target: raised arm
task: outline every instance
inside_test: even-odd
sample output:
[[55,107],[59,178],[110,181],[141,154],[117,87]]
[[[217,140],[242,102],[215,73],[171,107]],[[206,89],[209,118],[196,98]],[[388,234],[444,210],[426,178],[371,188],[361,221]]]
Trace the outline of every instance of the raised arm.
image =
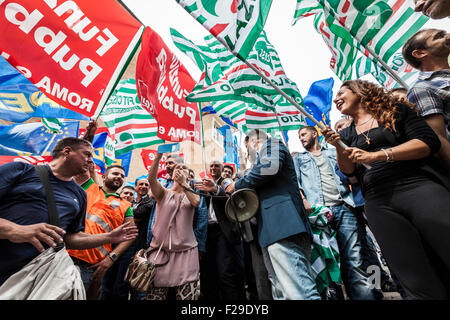
[[158,153],[149,170],[149,175],[148,180],[149,182],[152,195],[155,197],[156,201],[160,201],[164,196],[165,192],[164,188],[157,179],[158,169],[160,161],[163,155]]
[[198,207],[200,202],[200,196],[194,193],[188,191],[186,190],[191,188],[190,187],[187,182],[187,179],[183,172],[177,169],[175,169],[173,173],[173,178],[179,185],[183,187],[184,191],[184,192],[190,203],[193,207]]

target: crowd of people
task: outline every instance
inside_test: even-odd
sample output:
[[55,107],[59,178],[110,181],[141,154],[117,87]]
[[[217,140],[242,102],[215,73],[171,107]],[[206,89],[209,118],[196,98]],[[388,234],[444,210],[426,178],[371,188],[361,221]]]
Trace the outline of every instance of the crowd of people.
[[[179,155],[169,154],[166,160],[168,179],[156,179],[162,154],[157,155],[146,178],[136,179],[134,188],[125,186],[125,169],[118,165],[108,166],[101,178],[95,173],[92,157],[92,140],[96,130],[95,122],[90,123],[83,138],[66,138],[59,141],[52,152],[53,159],[47,167],[60,221],[59,227],[48,223],[46,195],[38,174],[32,165],[16,162],[0,165],[0,286],[42,252],[63,242],[74,264],[79,268],[88,300],[268,300],[272,299],[307,300],[374,300],[383,298],[382,291],[398,291],[404,299],[450,299],[450,257],[447,246],[450,241],[450,125],[450,71],[448,59],[450,52],[450,35],[443,30],[430,29],[417,32],[403,47],[403,55],[407,62],[420,71],[419,79],[410,90],[396,89],[388,91],[368,81],[354,80],[344,82],[333,101],[343,117],[333,127],[319,131],[313,126],[302,127],[297,134],[305,151],[292,153],[282,141],[256,129],[249,132],[245,140],[249,168],[237,172],[217,159],[208,164],[209,175],[199,180]],[[147,292],[136,290],[124,278],[135,253],[142,249],[149,251],[148,259],[161,264]],[[256,191],[259,201],[258,213],[247,221],[237,222],[228,218],[225,207],[233,193],[246,188]],[[319,212],[327,212],[321,236],[309,218]],[[337,251],[317,250],[319,237],[337,241]],[[372,278],[374,267],[379,271],[379,277]]]

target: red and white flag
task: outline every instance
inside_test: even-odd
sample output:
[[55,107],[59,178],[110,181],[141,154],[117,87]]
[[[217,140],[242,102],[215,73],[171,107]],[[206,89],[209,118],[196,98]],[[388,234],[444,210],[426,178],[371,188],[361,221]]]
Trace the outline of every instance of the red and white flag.
[[144,27],[134,18],[115,0],[94,1],[90,0],[59,1],[53,0],[38,1],[33,0],[0,0],[0,54],[52,100],[65,107],[90,117],[96,117],[105,103],[128,58],[135,51]]
[[201,127],[199,106],[195,103],[188,102],[184,99],[190,92],[196,84],[186,69],[166,45],[158,34],[148,27],[146,27],[142,37],[142,49],[138,57],[136,69],[136,84],[138,96],[141,103],[142,108],[150,113],[154,117],[158,124],[158,131],[157,136],[165,141],[178,142],[189,140],[201,144]]

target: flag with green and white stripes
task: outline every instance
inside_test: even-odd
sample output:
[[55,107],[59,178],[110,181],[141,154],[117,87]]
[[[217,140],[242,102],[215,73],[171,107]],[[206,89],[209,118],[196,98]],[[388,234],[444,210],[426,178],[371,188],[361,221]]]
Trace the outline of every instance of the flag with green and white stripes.
[[[282,131],[297,130],[307,125],[302,114],[294,107],[292,105],[284,106],[279,105],[274,110],[266,109],[268,108],[257,107],[247,110],[245,114],[245,122],[246,130],[259,129],[269,132],[276,132],[280,131],[280,126]],[[274,114],[276,109],[278,117]]]
[[114,141],[115,157],[137,148],[142,148],[157,144],[164,143],[164,140],[157,137],[157,130],[158,128],[156,120],[146,111],[142,109],[138,98],[135,79],[130,79],[126,80],[121,80],[100,114],[100,118],[106,125],[110,134]]
[[[201,102],[210,102],[218,115],[227,117],[245,133],[248,129],[259,128],[269,131],[279,131],[279,125],[273,110],[277,110],[283,130],[299,129],[306,124],[300,112],[283,97],[257,75],[243,62],[230,53],[221,43],[211,36],[205,37],[206,47],[197,45],[172,28],[171,33],[175,45],[192,59],[203,72],[202,76],[198,84],[186,99]],[[255,48],[248,57],[249,62],[259,66],[259,70],[265,70],[266,75],[275,81],[286,93],[290,92],[300,105],[304,102],[295,84],[288,79],[283,70],[277,54],[272,45],[268,42],[263,31],[260,38],[256,43]],[[206,79],[211,79],[215,81],[211,86]],[[265,66],[260,65],[263,58]],[[218,72],[208,72],[214,69]]]
[[329,208],[322,206],[312,206],[313,212],[309,214],[308,218],[310,223],[313,235],[312,250],[310,260],[313,273],[319,293],[322,293],[324,289],[328,287],[333,283],[341,283],[340,260],[339,250],[336,238],[336,232],[330,226],[328,222],[332,214]]
[[[401,49],[404,43],[425,24],[428,18],[422,14],[414,12],[414,5],[412,1],[402,0],[386,0],[374,1],[364,0],[358,1],[340,0],[297,0],[297,6],[294,18],[294,22],[301,18],[315,14],[315,22],[316,29],[323,37],[333,54],[331,61],[331,66],[339,78],[344,81],[352,78],[352,67],[356,61],[356,50],[354,55],[350,47],[356,48],[366,56],[370,56],[364,46],[370,47],[379,57],[383,61],[388,64],[396,52]],[[345,59],[345,51],[350,56]],[[334,45],[339,41],[338,46]]]
[[[326,21],[324,13],[320,12],[314,16],[314,26],[317,32],[322,35],[323,40],[327,45],[332,55],[330,62],[330,67],[337,76],[343,81],[352,79],[353,75],[352,71],[353,71],[352,67],[355,61],[357,54],[357,44],[350,34],[343,29],[336,21]],[[330,22],[334,23],[332,27],[334,31],[341,29],[339,35],[332,32],[329,26]]]
[[294,26],[296,22],[302,18],[310,16],[319,13],[323,12],[323,7],[319,0],[297,0],[296,9],[295,8],[294,18],[292,23]]
[[[259,105],[263,107],[266,106],[274,106],[270,102],[271,99],[267,97],[280,95],[273,87],[268,84],[246,64],[232,55],[224,46],[211,36],[206,36],[205,41],[209,48],[216,54],[217,58],[221,65],[224,76],[235,93],[239,94],[255,94],[264,98],[259,98],[249,95],[245,97],[248,102],[252,102]],[[247,57],[246,61],[255,67],[287,94],[292,97],[296,97],[300,104],[302,103],[302,97],[295,83],[288,78],[283,68],[279,57],[274,47],[267,38],[266,33],[262,31],[255,43],[255,45]]]
[[253,47],[256,40],[262,31],[269,12],[272,0],[251,0],[231,1],[207,0],[176,0],[183,8],[199,22],[213,35],[229,48],[230,51],[238,54],[245,59]]
[[[389,90],[395,88],[401,87],[386,71],[370,58],[365,56],[361,56],[356,62],[355,67],[356,73],[356,77],[359,78],[367,74],[372,74],[377,81],[386,89]],[[396,53],[389,59],[388,66],[398,74],[406,84],[410,87],[416,82],[419,76],[419,71],[415,69],[406,62],[403,57],[400,51]]]
[[240,130],[245,132],[246,129],[242,128],[245,124],[245,113],[247,109],[251,108],[249,104],[245,102],[241,101],[233,100],[227,101],[214,101],[211,105],[218,115],[223,117],[224,116],[229,118]]
[[[264,107],[275,107],[273,100],[279,96],[278,92],[268,84],[246,64],[235,56],[224,46],[212,36],[205,37],[206,47],[196,45],[191,41],[182,36],[179,32],[172,30],[172,38],[176,46],[190,57],[199,67],[203,72],[200,81],[186,98],[187,101],[200,102],[238,100]],[[302,97],[295,83],[286,76],[277,53],[274,48],[268,41],[264,31],[262,31],[247,59],[249,63],[255,66],[282,90],[294,99],[300,104],[304,103]]]

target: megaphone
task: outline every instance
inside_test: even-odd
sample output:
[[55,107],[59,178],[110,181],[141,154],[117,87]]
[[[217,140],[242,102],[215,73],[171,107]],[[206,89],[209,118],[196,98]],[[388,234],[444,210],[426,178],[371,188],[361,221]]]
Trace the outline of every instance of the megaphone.
[[235,222],[244,222],[249,220],[256,215],[259,206],[259,199],[255,191],[251,189],[241,189],[234,192],[227,201],[225,207],[225,211],[226,215],[230,221]]

